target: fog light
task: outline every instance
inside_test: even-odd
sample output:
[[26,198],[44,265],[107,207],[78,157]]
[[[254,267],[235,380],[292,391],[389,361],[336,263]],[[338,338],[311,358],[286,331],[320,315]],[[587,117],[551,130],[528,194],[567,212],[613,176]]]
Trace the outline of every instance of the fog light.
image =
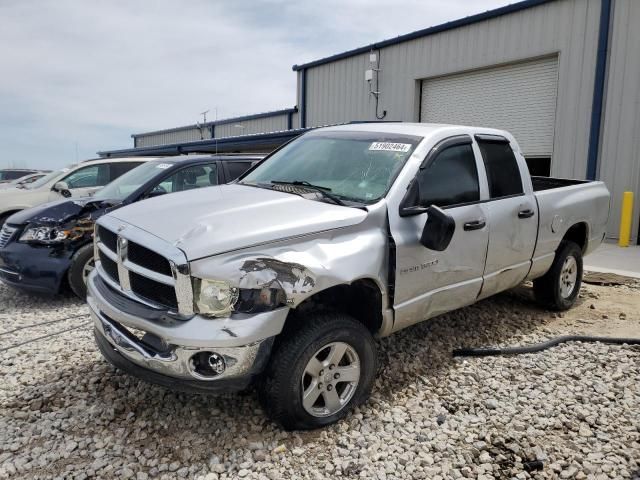
[[217,374],[222,374],[225,370],[226,367],[224,359],[222,356],[214,352],[210,355],[208,359],[208,363],[212,370]]
[[216,378],[226,371],[227,363],[223,355],[209,351],[202,351],[192,356],[189,363],[189,367],[192,375],[201,380],[208,380]]

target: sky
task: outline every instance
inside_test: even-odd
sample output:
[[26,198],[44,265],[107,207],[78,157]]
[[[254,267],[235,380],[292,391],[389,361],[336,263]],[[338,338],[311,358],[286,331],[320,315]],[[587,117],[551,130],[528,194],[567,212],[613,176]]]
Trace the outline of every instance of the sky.
[[296,99],[296,76],[292,66],[512,3],[504,0],[264,0],[246,1],[188,0],[138,0],[0,0],[0,168],[23,167],[55,169],[82,159],[95,158],[97,151],[133,147],[131,134],[192,124],[203,118],[198,114],[209,109],[208,120],[223,118],[294,107]]

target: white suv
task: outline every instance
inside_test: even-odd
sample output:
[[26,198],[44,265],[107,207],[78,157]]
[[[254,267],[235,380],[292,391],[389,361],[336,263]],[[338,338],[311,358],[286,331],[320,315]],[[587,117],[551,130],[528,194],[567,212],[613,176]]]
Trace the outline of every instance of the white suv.
[[28,185],[23,188],[10,188],[0,191],[0,226],[4,224],[7,218],[16,212],[48,202],[71,197],[78,197],[89,196],[121,175],[152,158],[132,158],[109,159],[86,161],[51,173]]

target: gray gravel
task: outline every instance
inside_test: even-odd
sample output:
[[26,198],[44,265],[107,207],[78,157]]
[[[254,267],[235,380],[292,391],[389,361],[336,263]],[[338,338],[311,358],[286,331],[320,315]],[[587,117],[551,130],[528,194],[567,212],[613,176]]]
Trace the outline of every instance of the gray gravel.
[[[200,478],[209,480],[226,478],[267,479],[292,478],[430,478],[635,478],[640,472],[640,350],[636,347],[568,344],[537,354],[506,358],[452,359],[449,352],[456,346],[532,343],[558,334],[554,321],[562,320],[563,333],[580,333],[580,317],[601,296],[585,286],[583,304],[576,309],[576,323],[537,308],[529,299],[527,289],[508,293],[404,331],[379,342],[381,367],[371,401],[336,426],[313,432],[283,432],[265,418],[252,392],[219,397],[178,394],[139,381],[116,370],[101,359],[94,346],[90,328],[84,325],[69,333],[0,352],[0,478]],[[17,293],[0,285],[0,348],[85,323],[87,307],[72,298],[40,299]],[[609,287],[620,293],[640,303],[639,289],[629,287]],[[64,317],[62,322],[4,333],[19,327]],[[527,472],[526,462],[541,460],[542,470]],[[625,313],[627,317],[638,316],[639,308]],[[602,311],[602,318],[619,313]]]

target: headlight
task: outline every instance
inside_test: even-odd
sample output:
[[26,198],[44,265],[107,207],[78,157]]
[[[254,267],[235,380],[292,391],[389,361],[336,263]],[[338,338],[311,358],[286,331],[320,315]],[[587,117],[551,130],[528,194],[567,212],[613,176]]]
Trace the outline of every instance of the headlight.
[[232,310],[238,298],[238,289],[223,281],[194,278],[194,301],[197,312],[204,315],[218,317],[228,315]]
[[20,237],[19,242],[29,242],[50,244],[59,242],[69,238],[73,231],[74,230],[66,230],[55,227],[30,227],[25,230]]
[[223,281],[194,278],[194,301],[196,311],[200,314],[212,317],[222,317],[228,315],[232,312],[247,313],[258,313],[272,310],[286,305],[286,294],[281,288],[271,288],[267,287],[254,289],[238,289]]
[[235,306],[234,310],[238,312],[247,313],[258,313],[268,311],[286,305],[286,294],[281,288],[266,288],[259,289],[240,289],[239,298]]

